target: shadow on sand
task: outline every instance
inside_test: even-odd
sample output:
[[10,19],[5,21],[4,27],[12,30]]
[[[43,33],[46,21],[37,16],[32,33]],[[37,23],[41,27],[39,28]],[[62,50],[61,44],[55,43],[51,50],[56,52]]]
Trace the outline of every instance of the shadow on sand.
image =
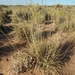
[[18,43],[16,44],[4,46],[0,48],[0,56],[4,56],[8,55],[12,52],[14,52],[18,50],[18,49],[22,49],[21,48],[26,46],[26,43],[22,43],[20,44]]

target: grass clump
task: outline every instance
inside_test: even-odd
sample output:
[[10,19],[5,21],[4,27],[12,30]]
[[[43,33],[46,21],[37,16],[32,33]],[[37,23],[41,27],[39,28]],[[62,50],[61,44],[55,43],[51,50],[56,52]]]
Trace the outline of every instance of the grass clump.
[[17,25],[19,26],[15,25],[14,28],[15,32],[15,36],[16,34],[17,36],[20,40],[25,40],[29,41],[31,38],[31,37],[33,34],[34,33],[33,24],[29,25],[31,24],[26,22],[22,24]]
[[0,24],[4,24],[12,22],[11,21],[11,17],[8,15],[12,14],[12,11],[7,9],[3,10],[5,9],[0,9]]
[[0,11],[0,30],[1,30],[3,25],[11,22],[12,20],[10,16],[8,15],[12,14],[12,11],[10,10],[7,9],[9,8],[5,9],[1,8]]
[[31,43],[29,49],[31,54],[32,53],[33,54],[37,61],[36,60],[36,65],[42,69],[40,70],[44,70],[42,71],[48,75],[61,75],[62,73],[62,66],[65,65],[66,62],[68,62],[72,53],[72,49],[74,45],[74,43],[72,42],[66,42],[60,45],[57,44],[53,42],[49,43],[46,42],[50,40],[45,40],[39,41],[35,40],[37,41],[33,41],[33,43]]
[[[70,32],[74,31],[75,24],[74,23],[74,19],[73,21],[74,17],[73,19],[74,15],[73,10],[71,7],[67,6],[64,6],[59,9],[54,9],[54,13],[53,11],[54,14],[52,15],[52,19],[55,21],[57,29],[59,30],[57,31],[66,32]],[[73,17],[72,18],[72,16],[73,16]]]
[[29,42],[27,46],[27,51],[24,52],[26,53],[19,51],[18,51],[14,58],[16,62],[16,64],[12,63],[15,65],[13,66],[15,71],[19,73],[25,72],[29,70],[34,69],[35,67],[39,68],[41,72],[45,75],[45,74],[50,75],[60,75],[64,74],[62,72],[62,67],[66,65],[64,64],[67,63],[70,59],[71,55],[73,55],[74,41],[75,40],[69,41],[63,41],[63,42],[59,44],[55,43],[57,42],[49,41],[49,39],[40,39],[42,40],[38,39],[37,41],[36,37],[33,37]]
[[23,73],[30,70],[35,67],[36,61],[34,58],[35,57],[33,57],[29,54],[25,53],[21,51],[17,51],[19,52],[15,53],[13,57],[14,61],[11,66],[16,73],[17,74]]

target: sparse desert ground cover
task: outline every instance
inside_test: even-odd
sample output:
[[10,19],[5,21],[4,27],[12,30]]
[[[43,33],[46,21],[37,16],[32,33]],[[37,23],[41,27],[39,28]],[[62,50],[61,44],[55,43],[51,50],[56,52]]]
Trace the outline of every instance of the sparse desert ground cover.
[[75,6],[58,5],[52,6],[41,6],[37,4],[36,5],[18,6],[10,6],[0,5],[0,75],[75,75],[75,52],[75,14]]

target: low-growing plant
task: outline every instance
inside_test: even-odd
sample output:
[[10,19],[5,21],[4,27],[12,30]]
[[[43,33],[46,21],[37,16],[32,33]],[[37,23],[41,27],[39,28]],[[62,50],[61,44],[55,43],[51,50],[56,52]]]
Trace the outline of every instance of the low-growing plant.
[[44,40],[35,40],[31,43],[30,43],[29,47],[29,51],[32,55],[33,54],[37,61],[36,62],[37,66],[41,68],[45,73],[46,71],[46,75],[48,71],[48,75],[62,75],[62,66],[66,64],[65,63],[69,61],[70,59],[70,57],[73,53],[74,42],[72,41],[73,42],[68,42],[64,41],[66,42],[62,44],[56,44],[55,42],[51,42],[51,41],[48,43],[49,40],[48,40],[42,39]]
[[12,69],[15,71],[16,75],[20,75],[18,74],[26,72],[28,71],[35,67],[36,61],[33,56],[30,55],[21,51],[18,51],[18,52],[14,54],[13,59],[14,60],[11,65]]

